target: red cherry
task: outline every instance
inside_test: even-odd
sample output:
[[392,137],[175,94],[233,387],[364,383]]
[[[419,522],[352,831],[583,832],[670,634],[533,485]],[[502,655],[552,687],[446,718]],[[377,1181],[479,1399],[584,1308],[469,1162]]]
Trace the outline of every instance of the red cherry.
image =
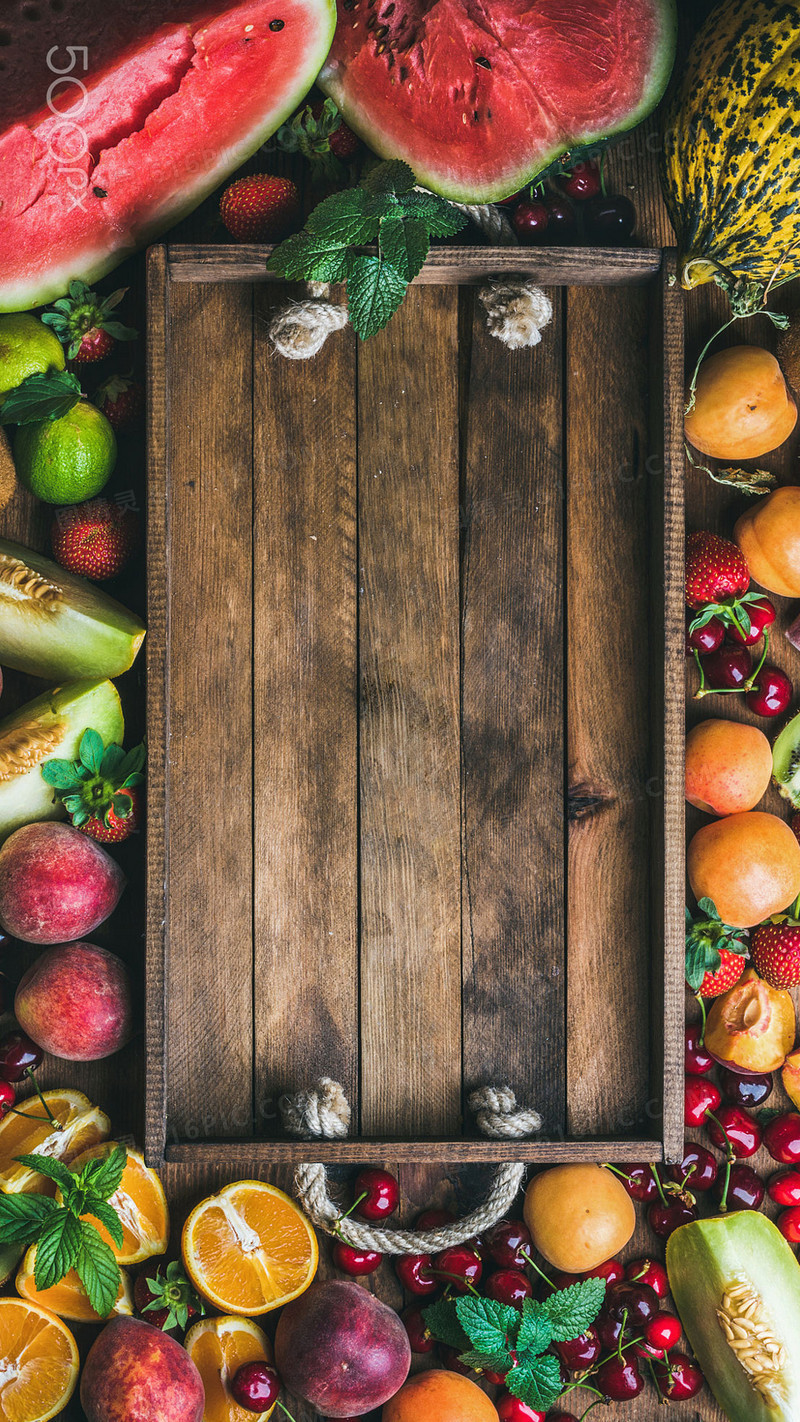
[[588,160],[579,164],[570,172],[561,176],[558,181],[564,192],[572,199],[576,201],[584,201],[594,197],[601,193],[601,180],[599,167],[595,162]]
[[715,1120],[708,1119],[705,1124],[706,1131],[713,1144],[719,1149],[726,1149],[726,1135],[733,1155],[738,1159],[746,1159],[756,1153],[762,1143],[762,1132],[758,1122],[738,1106],[726,1105],[717,1110]]
[[698,1127],[702,1125],[709,1111],[716,1111],[722,1100],[721,1093],[714,1083],[701,1076],[686,1075],[685,1079],[684,1108],[684,1118],[686,1126]]
[[713,617],[701,627],[689,630],[694,614],[687,615],[686,626],[686,655],[691,656],[695,649],[702,658],[718,650],[724,641],[725,633],[725,626],[718,618]]
[[669,1173],[672,1180],[687,1188],[693,1193],[701,1193],[710,1189],[717,1178],[718,1166],[716,1157],[704,1147],[690,1142],[685,1148],[681,1164],[669,1166]]
[[741,690],[752,674],[752,664],[749,652],[743,647],[727,643],[704,659],[703,670],[707,686],[713,689]]
[[623,1327],[619,1320],[610,1316],[604,1306],[598,1314],[592,1327],[593,1331],[597,1334],[604,1352],[616,1352],[623,1332]]
[[546,1414],[534,1408],[508,1392],[504,1392],[497,1400],[495,1404],[500,1422],[546,1422]]
[[659,1197],[658,1187],[651,1166],[646,1164],[621,1165],[622,1182],[627,1192],[632,1198],[641,1202],[649,1202]]
[[[751,1209],[759,1209],[764,1200],[765,1190],[764,1182],[750,1166],[738,1164],[731,1167],[725,1198],[725,1207],[728,1212]],[[725,1188],[725,1178],[723,1174],[718,1178],[715,1193],[721,1209],[723,1192]]]
[[685,1069],[687,1073],[694,1075],[701,1075],[707,1073],[714,1064],[714,1060],[705,1048],[702,1039],[702,1028],[700,1024],[689,1024],[685,1030]]
[[469,1376],[474,1371],[461,1362],[459,1356],[459,1350],[453,1347],[447,1347],[442,1350],[442,1356],[444,1365],[447,1370],[457,1373],[463,1376]]
[[772,1175],[767,1184],[767,1191],[771,1200],[777,1204],[786,1207],[790,1207],[800,1205],[800,1170],[785,1170]]
[[494,1227],[487,1236],[487,1247],[491,1260],[501,1268],[523,1269],[527,1262],[526,1255],[530,1252],[532,1245],[530,1232],[522,1221],[504,1220]]
[[263,1413],[269,1410],[278,1398],[281,1388],[281,1381],[276,1371],[264,1362],[254,1361],[242,1365],[237,1371],[230,1383],[230,1391],[235,1402],[244,1409],[256,1413]]
[[601,194],[586,202],[584,221],[585,232],[591,245],[610,246],[625,244],[633,234],[636,224],[637,216],[633,203],[624,195],[605,195]]
[[382,1220],[393,1214],[399,1205],[400,1193],[398,1181],[389,1172],[376,1168],[366,1168],[359,1172],[354,1183],[354,1196],[359,1202],[356,1206],[355,1212],[362,1218],[371,1221]]
[[447,1249],[434,1256],[432,1266],[433,1271],[443,1285],[449,1286],[455,1293],[465,1294],[480,1281],[482,1273],[482,1262],[478,1253],[465,1244],[461,1244]]
[[383,1261],[383,1255],[378,1252],[359,1249],[338,1239],[333,1246],[332,1255],[334,1266],[340,1271],[351,1277],[363,1277],[375,1272]]
[[608,1289],[604,1306],[609,1316],[621,1322],[625,1328],[639,1330],[659,1312],[659,1299],[655,1291],[646,1284],[634,1282],[626,1279]]
[[539,200],[525,200],[514,209],[511,220],[517,236],[522,245],[528,245],[542,242],[545,238],[550,222],[550,217],[547,207]]
[[699,1368],[684,1354],[674,1353],[667,1361],[654,1363],[654,1371],[658,1388],[662,1396],[670,1400],[686,1400],[694,1397],[701,1391],[704,1381],[703,1375]]
[[719,1074],[719,1079],[723,1095],[728,1102],[744,1107],[754,1108],[763,1104],[773,1092],[773,1077],[768,1074],[748,1074],[721,1068]]
[[560,1342],[555,1345],[556,1351],[564,1364],[572,1372],[584,1372],[593,1367],[600,1357],[602,1352],[602,1345],[595,1329],[590,1327],[585,1334],[571,1340]]
[[669,1285],[667,1273],[663,1264],[648,1257],[629,1262],[625,1270],[626,1277],[634,1282],[646,1283],[653,1290],[661,1301],[669,1295]]
[[578,1276],[582,1280],[590,1278],[605,1278],[608,1288],[627,1277],[625,1268],[619,1260],[613,1258]]
[[593,1382],[609,1400],[619,1402],[630,1400],[639,1395],[644,1386],[644,1381],[635,1358],[631,1353],[624,1352],[607,1360],[593,1376]]
[[792,682],[783,670],[769,663],[764,663],[756,678],[752,689],[745,696],[746,704],[751,711],[764,717],[774,717],[782,714],[790,704],[793,693]]
[[501,1269],[492,1273],[486,1281],[484,1287],[485,1295],[497,1301],[520,1309],[525,1298],[533,1297],[533,1287],[525,1273],[517,1269]]
[[37,1044],[21,1030],[16,1029],[4,1035],[0,1041],[0,1078],[14,1082],[20,1081],[25,1075],[28,1069],[34,1070],[41,1064],[44,1054]]
[[457,1216],[448,1209],[428,1209],[417,1216],[414,1226],[416,1231],[423,1231],[436,1229],[453,1222]]
[[10,1108],[15,1104],[16,1096],[16,1092],[13,1084],[0,1078],[0,1120],[4,1117]]
[[745,646],[754,646],[761,638],[765,629],[774,623],[776,615],[775,607],[767,597],[760,597],[747,605],[747,611],[749,615],[751,624],[750,632],[744,636],[735,625],[729,628],[731,639]]
[[677,1344],[682,1332],[680,1320],[674,1315],[666,1311],[661,1311],[644,1326],[644,1336],[648,1344],[653,1348],[663,1351],[673,1349]]
[[697,1220],[697,1210],[682,1201],[678,1200],[665,1206],[663,1203],[651,1204],[648,1211],[648,1220],[651,1228],[659,1237],[668,1238],[679,1226]]
[[786,1239],[792,1244],[800,1244],[800,1207],[795,1206],[784,1210],[777,1218],[776,1223],[778,1228]]
[[790,1112],[773,1119],[766,1126],[764,1132],[764,1142],[771,1156],[780,1163],[788,1165],[800,1164],[800,1113]]
[[439,1280],[431,1273],[432,1263],[431,1256],[422,1254],[402,1256],[395,1259],[395,1270],[399,1280],[406,1291],[416,1296],[425,1296],[436,1292],[440,1286]]
[[555,244],[569,244],[575,241],[577,236],[577,227],[575,215],[571,206],[567,200],[556,197],[546,199],[545,206],[549,217],[548,232],[548,239]]
[[408,1335],[410,1347],[414,1353],[421,1354],[431,1353],[435,1345],[435,1341],[426,1324],[420,1309],[412,1307],[403,1311],[402,1320]]

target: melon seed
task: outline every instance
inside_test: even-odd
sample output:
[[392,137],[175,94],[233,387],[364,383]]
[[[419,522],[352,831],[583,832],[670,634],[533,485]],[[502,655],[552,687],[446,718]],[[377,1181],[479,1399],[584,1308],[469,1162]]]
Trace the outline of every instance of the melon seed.
[[0,741],[0,781],[6,781],[29,772],[53,754],[61,742],[66,729],[64,723],[56,723],[46,728],[37,722],[28,722],[10,729]]

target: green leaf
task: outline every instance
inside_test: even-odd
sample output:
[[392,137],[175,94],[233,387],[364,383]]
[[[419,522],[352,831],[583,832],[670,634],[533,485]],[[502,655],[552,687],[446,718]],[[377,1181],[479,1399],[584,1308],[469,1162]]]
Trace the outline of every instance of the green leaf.
[[105,1157],[97,1157],[88,1162],[77,1178],[82,1187],[91,1189],[104,1199],[108,1199],[119,1188],[127,1161],[127,1152],[124,1146],[118,1145]]
[[722,922],[712,901],[706,897],[699,901],[700,916],[695,920],[689,909],[686,909],[685,974],[689,987],[696,992],[700,987],[706,972],[715,973],[721,965],[721,949],[744,955],[748,949],[747,939],[743,935],[743,930],[734,928]]
[[552,1293],[541,1305],[552,1329],[552,1338],[557,1342],[569,1341],[584,1334],[594,1321],[605,1299],[606,1281],[602,1278],[589,1278]]
[[88,727],[84,732],[80,743],[79,754],[81,763],[95,775],[99,774],[102,765],[104,750],[102,738],[98,732]]
[[120,792],[112,795],[111,808],[118,819],[124,820],[129,817],[133,810],[133,802],[131,796],[126,793]]
[[495,1354],[487,1353],[480,1351],[467,1351],[459,1354],[459,1360],[464,1366],[476,1371],[482,1371],[486,1370],[503,1373],[509,1369],[513,1361],[509,1352],[504,1350]]
[[121,745],[113,742],[106,746],[103,755],[100,774],[104,779],[113,779],[116,784],[121,784],[125,777],[122,768],[128,759],[134,755],[134,750],[126,753]]
[[4,1245],[16,1243],[27,1246],[35,1241],[52,1215],[59,1207],[53,1198],[36,1194],[0,1194],[0,1239]]
[[120,1270],[112,1250],[101,1238],[94,1226],[87,1221],[79,1221],[81,1234],[80,1243],[74,1266],[92,1306],[101,1317],[107,1317],[115,1302],[120,1288]]
[[81,781],[76,772],[74,763],[66,760],[54,759],[45,762],[41,767],[41,773],[46,782],[56,789],[67,790],[80,787]]
[[121,783],[129,776],[141,772],[145,764],[146,753],[144,743],[140,743],[127,752],[118,768]]
[[347,288],[350,320],[357,334],[363,339],[367,339],[385,326],[402,303],[408,285],[391,266],[377,257],[360,256],[354,260],[348,279]]
[[416,180],[411,168],[401,160],[393,160],[379,164],[368,173],[362,181],[362,188],[373,194],[404,194],[413,188]]
[[314,244],[310,233],[302,231],[287,238],[274,249],[266,263],[267,270],[282,276],[287,280],[305,280],[306,272],[314,265],[311,253]]
[[81,1243],[81,1229],[79,1220],[68,1209],[58,1208],[40,1234],[36,1249],[35,1264],[35,1281],[37,1290],[45,1290],[52,1287],[61,1280],[68,1271],[73,1268]]
[[130,341],[136,339],[138,335],[138,331],[134,328],[129,327],[115,320],[104,320],[102,323],[102,328],[115,339],[121,341]]
[[469,217],[452,204],[434,194],[412,191],[401,196],[399,201],[404,214],[410,217],[421,218],[431,236],[444,236],[453,235],[462,230],[469,221]]
[[81,384],[72,373],[51,371],[30,375],[7,395],[0,406],[0,424],[23,424],[56,420],[65,416],[81,398]]
[[508,1373],[504,1384],[511,1393],[537,1410],[544,1412],[549,1410],[562,1392],[561,1373],[559,1360],[551,1354],[529,1355]]
[[63,1163],[48,1156],[34,1153],[15,1157],[16,1162],[36,1171],[55,1183],[64,1196],[66,1202],[71,1197],[75,1189],[76,1178]]
[[460,1351],[465,1350],[469,1347],[470,1340],[460,1324],[456,1310],[456,1300],[443,1298],[423,1309],[422,1313],[427,1328],[434,1337],[446,1345],[456,1348]]
[[428,254],[430,243],[425,222],[415,218],[389,217],[382,222],[379,235],[381,254],[406,282],[410,282],[420,271]]
[[373,240],[377,235],[380,218],[390,209],[390,204],[384,201],[376,202],[371,194],[362,187],[345,190],[326,199],[315,207],[306,221],[306,230],[327,246],[345,247],[363,245]]
[[476,1349],[486,1355],[508,1355],[515,1341],[521,1317],[517,1309],[490,1299],[466,1297],[457,1300],[456,1309],[459,1320]]
[[518,1331],[516,1347],[520,1354],[530,1351],[537,1354],[543,1352],[549,1345],[553,1338],[552,1324],[542,1305],[530,1298],[523,1301],[522,1320]]
[[106,1200],[99,1197],[95,1198],[91,1192],[87,1198],[82,1214],[90,1215],[101,1222],[118,1248],[122,1248],[123,1242],[123,1228],[119,1217],[113,1206]]

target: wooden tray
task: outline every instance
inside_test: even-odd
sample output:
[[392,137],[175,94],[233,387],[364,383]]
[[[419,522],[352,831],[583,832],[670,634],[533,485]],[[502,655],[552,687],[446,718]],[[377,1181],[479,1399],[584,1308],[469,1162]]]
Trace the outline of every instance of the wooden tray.
[[[682,323],[680,294],[670,285],[671,255],[655,251],[438,249],[386,331],[359,347],[350,330],[335,335],[312,362],[288,362],[270,352],[266,321],[288,290],[265,279],[266,248],[156,247],[149,255],[149,462],[147,1152],[151,1162],[486,1160],[663,1159],[682,1151],[683,867]],[[489,334],[471,282],[513,271],[547,286],[556,312],[538,348],[511,353]],[[341,1081],[354,1108],[350,1140],[308,1145],[282,1137],[276,1100],[323,1074]],[[507,1083],[545,1118],[541,1136],[525,1143],[479,1139],[464,1104],[469,1091],[485,1082]]]

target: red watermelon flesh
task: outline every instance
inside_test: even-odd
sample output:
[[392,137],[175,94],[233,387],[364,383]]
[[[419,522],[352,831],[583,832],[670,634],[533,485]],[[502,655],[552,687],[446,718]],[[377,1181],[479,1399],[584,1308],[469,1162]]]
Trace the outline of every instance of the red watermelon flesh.
[[[121,7],[110,0],[58,0],[57,12],[43,1],[23,7],[23,21],[0,26],[0,271],[0,310],[28,309],[64,293],[71,278],[97,279],[135,249],[184,216],[259,147],[295,107],[311,85],[328,51],[335,21],[333,0],[249,0],[224,6],[133,0]],[[59,79],[52,69],[70,67],[69,43],[78,59],[69,73],[86,87]],[[24,19],[24,10],[39,14],[39,20]],[[84,70],[82,44],[88,51],[88,67]]]
[[406,159],[422,184],[455,201],[484,202],[510,195],[566,151],[600,140],[637,123],[655,106],[667,83],[675,52],[675,0],[338,0],[337,34],[318,83],[336,102],[350,126],[382,157]]

